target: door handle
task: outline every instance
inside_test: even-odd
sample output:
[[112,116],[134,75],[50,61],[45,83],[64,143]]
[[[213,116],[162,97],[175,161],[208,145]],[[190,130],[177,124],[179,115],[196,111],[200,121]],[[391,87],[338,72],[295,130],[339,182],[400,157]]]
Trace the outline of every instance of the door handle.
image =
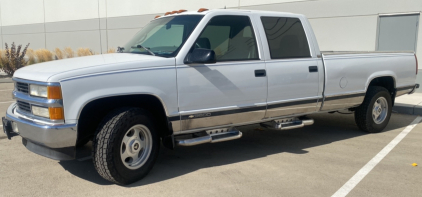
[[318,67],[316,66],[309,66],[309,72],[318,72]]
[[262,70],[255,70],[255,77],[265,77],[266,76],[266,72],[263,68]]

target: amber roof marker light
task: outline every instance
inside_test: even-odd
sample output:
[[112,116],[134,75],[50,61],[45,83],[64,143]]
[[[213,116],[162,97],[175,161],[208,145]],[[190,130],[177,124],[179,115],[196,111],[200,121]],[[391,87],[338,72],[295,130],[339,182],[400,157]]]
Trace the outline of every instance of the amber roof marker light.
[[187,10],[182,9],[177,12],[179,13],[186,12]]
[[158,15],[153,18],[155,19],[160,17],[160,15],[159,15]]
[[166,12],[164,15],[166,16],[167,15],[171,14],[171,12]]
[[197,11],[200,12],[208,11],[210,9],[205,8],[201,8]]

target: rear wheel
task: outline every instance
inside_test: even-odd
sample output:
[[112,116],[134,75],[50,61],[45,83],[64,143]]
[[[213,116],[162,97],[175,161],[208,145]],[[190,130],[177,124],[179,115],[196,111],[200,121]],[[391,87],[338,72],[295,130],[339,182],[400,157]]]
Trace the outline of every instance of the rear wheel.
[[98,173],[105,179],[115,183],[123,185],[132,183],[144,177],[152,168],[158,155],[159,147],[159,137],[156,132],[152,123],[151,116],[147,111],[137,108],[123,108],[112,112],[106,117],[99,127],[93,142],[93,162]]
[[392,109],[392,100],[391,96],[386,88],[377,86],[373,86],[368,88],[368,90],[362,105],[356,108],[355,115],[355,121],[359,128],[364,131],[371,133],[381,132],[387,125],[389,121],[391,115]]

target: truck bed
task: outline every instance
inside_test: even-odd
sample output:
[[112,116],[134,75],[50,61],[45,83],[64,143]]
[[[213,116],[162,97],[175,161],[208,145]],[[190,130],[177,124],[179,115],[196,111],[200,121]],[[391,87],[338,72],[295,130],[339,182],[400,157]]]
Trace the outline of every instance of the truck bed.
[[[325,76],[324,89],[324,98],[323,111],[351,107],[358,105],[363,101],[365,93],[372,79],[379,77],[391,77],[395,84],[395,87],[398,91],[397,96],[410,92],[415,84],[416,74],[416,60],[413,52],[371,52],[365,51],[361,52],[353,51],[348,52],[344,51],[335,52],[333,51],[326,51],[321,54],[323,60]],[[341,97],[345,99],[332,99]]]

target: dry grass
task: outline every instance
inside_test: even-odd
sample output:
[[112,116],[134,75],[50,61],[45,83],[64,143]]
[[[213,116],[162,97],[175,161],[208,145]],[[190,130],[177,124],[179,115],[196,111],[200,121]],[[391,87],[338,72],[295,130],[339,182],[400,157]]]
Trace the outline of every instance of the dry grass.
[[37,59],[37,61],[38,63],[43,62],[49,61],[53,60],[53,53],[50,51],[46,49],[39,49],[35,51],[35,55]]
[[115,53],[117,51],[113,48],[109,48],[111,49],[108,49],[107,53]]
[[94,53],[88,48],[80,48],[77,50],[77,54],[79,57],[86,56],[94,55]]
[[63,59],[64,58],[64,54],[62,50],[58,48],[54,48],[56,49],[54,51],[57,59]]
[[[46,49],[37,49],[39,50],[27,49],[25,50],[26,54],[25,61],[26,65],[30,65],[32,64],[50,61],[57,59],[60,59],[71,58],[79,56],[79,57],[84,56],[95,55],[95,52],[94,52],[88,48],[79,48],[75,53],[72,48],[68,47],[67,47],[63,49],[57,48],[55,48],[54,51],[50,51]],[[8,61],[6,53],[7,54],[5,49],[0,49],[0,71],[3,67],[2,64],[6,64],[7,60]],[[115,53],[116,51],[117,50],[111,48],[106,52],[109,53]],[[10,48],[9,50],[9,54],[12,52]]]
[[67,47],[64,49],[64,53],[67,58],[73,58],[75,55],[74,51],[69,47]]
[[28,49],[26,54],[28,58],[28,62],[27,65],[35,64],[36,63],[35,54],[34,50],[32,49]]

